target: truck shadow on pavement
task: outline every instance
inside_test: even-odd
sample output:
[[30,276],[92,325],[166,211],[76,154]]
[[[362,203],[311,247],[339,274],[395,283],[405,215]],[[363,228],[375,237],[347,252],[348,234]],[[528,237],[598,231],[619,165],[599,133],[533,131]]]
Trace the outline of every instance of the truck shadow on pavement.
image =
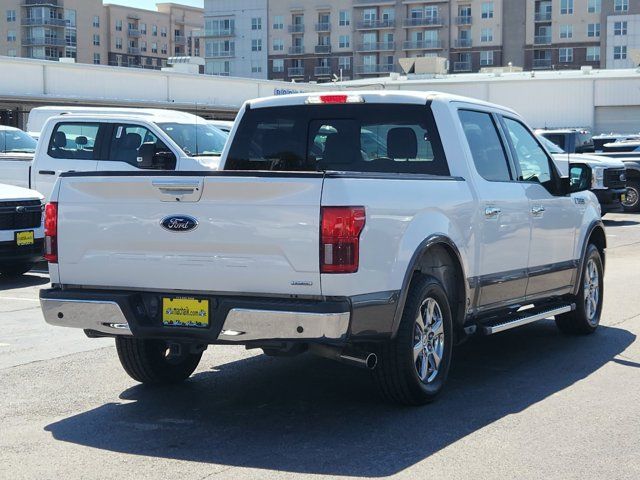
[[380,400],[368,372],[309,356],[287,359],[277,359],[260,356],[218,366],[194,376],[182,386],[167,388],[132,387],[120,394],[125,403],[110,403],[46,426],[56,440],[110,451],[161,458],[300,473],[348,476],[381,477],[402,471],[461,439],[506,416],[516,414],[585,378],[615,358],[635,340],[635,335],[621,328],[603,327],[593,336],[568,338],[557,331],[552,321],[545,321],[492,337],[473,339],[456,350],[448,387],[438,402],[425,407],[414,408],[389,405]]
[[0,291],[16,289],[43,285],[49,283],[50,281],[48,276],[42,276],[36,275],[27,274],[17,277],[4,277],[0,274]]

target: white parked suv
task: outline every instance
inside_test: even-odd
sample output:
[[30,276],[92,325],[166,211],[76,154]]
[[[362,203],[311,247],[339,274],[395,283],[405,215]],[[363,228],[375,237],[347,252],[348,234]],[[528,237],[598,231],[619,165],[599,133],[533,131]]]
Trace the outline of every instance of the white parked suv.
[[588,191],[592,169],[583,164],[570,165],[570,178],[561,178],[552,159],[520,117],[511,110],[475,100],[438,93],[386,92],[289,95],[250,101],[243,106],[218,172],[68,173],[61,175],[47,209],[47,232],[52,288],[41,292],[41,305],[48,324],[86,329],[88,336],[114,336],[121,364],[133,378],[146,384],[182,381],[194,371],[207,344],[242,344],[272,355],[312,352],[373,370],[383,393],[393,401],[418,405],[436,398],[447,378],[455,345],[474,333],[488,335],[553,316],[562,332],[591,333],[598,327],[602,305],[605,236],[595,195]]
[[0,184],[0,278],[10,276],[20,275],[30,270],[37,261],[42,260],[43,252],[44,232],[42,222],[43,211],[44,207],[43,198],[38,192],[15,186]]

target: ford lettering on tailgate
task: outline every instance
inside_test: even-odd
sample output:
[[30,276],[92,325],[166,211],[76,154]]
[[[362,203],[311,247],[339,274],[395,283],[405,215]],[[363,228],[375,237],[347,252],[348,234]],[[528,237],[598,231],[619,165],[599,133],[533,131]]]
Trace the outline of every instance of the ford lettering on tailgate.
[[198,227],[198,221],[194,218],[190,216],[184,215],[178,216],[174,215],[163,218],[160,223],[163,228],[169,231],[176,232],[185,232],[193,230]]

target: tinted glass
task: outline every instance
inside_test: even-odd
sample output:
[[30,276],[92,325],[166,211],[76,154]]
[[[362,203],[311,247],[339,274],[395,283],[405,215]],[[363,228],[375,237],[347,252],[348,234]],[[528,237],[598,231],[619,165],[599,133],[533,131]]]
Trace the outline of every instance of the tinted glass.
[[34,139],[24,132],[20,130],[0,130],[0,153],[34,153],[36,148],[37,143]]
[[545,152],[537,142],[535,138],[523,124],[511,119],[505,117],[505,123],[508,130],[515,153],[516,159],[520,167],[521,173],[521,180],[548,184],[552,179],[550,160]]
[[108,160],[124,162],[140,168],[141,149],[150,148],[152,152],[165,151],[170,151],[166,145],[152,132],[145,127],[139,125],[125,124],[123,125],[114,125],[111,135]]
[[411,105],[329,105],[281,107],[255,109],[245,111],[230,149],[225,168],[231,170],[320,171],[328,170],[335,171],[414,173],[448,175],[449,171],[430,112],[425,106]]
[[188,156],[216,156],[220,155],[225,145],[227,138],[225,134],[215,127],[206,123],[198,124],[162,123],[158,125]]
[[484,179],[492,181],[510,181],[511,177],[506,154],[492,117],[489,113],[486,113],[474,111],[462,110],[459,115],[477,171]]
[[85,160],[91,160],[97,158],[95,144],[99,129],[99,124],[95,123],[59,123],[55,128],[49,146],[48,154],[54,158],[74,159]]
[[549,152],[553,154],[557,154],[566,153],[564,150],[554,143],[548,139],[541,135],[538,135],[538,139]]
[[561,134],[552,134],[542,133],[541,135],[562,149],[566,148],[565,147],[565,135]]

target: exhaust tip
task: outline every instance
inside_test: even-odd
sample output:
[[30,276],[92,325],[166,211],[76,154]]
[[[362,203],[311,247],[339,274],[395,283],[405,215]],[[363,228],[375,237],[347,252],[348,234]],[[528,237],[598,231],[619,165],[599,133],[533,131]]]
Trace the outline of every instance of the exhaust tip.
[[366,368],[372,370],[377,366],[378,358],[377,360],[377,355],[373,353],[369,353],[366,357],[365,360]]

